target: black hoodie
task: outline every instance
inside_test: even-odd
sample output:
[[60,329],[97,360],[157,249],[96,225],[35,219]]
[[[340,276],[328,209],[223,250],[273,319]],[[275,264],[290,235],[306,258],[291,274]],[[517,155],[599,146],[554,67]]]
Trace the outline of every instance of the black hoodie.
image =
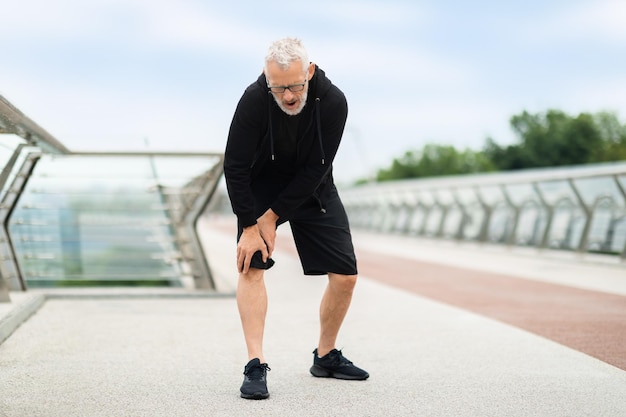
[[[347,102],[343,93],[328,79],[323,71],[316,66],[314,74],[309,83],[308,95],[306,104],[302,111],[298,131],[295,174],[289,179],[275,178],[283,184],[277,198],[269,205],[282,221],[287,220],[296,208],[309,198],[315,195],[322,184],[332,184],[332,163],[340,143],[347,117]],[[282,113],[268,89],[265,76],[261,74],[257,80],[246,89],[238,104],[231,124],[225,153],[224,170],[228,192],[233,210],[239,221],[240,226],[245,227],[256,224],[253,187],[263,187],[267,182],[258,180],[269,172],[268,165],[273,163],[274,136]]]

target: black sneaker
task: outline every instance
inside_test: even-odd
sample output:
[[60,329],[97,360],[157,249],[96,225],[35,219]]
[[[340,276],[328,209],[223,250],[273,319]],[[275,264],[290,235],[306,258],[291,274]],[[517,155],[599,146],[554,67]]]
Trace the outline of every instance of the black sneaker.
[[369,376],[368,372],[353,365],[353,363],[343,356],[341,350],[334,349],[324,356],[320,358],[317,354],[317,349],[313,350],[314,358],[314,363],[309,372],[316,377],[330,377],[347,380],[366,380]]
[[270,369],[267,363],[261,364],[259,359],[255,358],[248,362],[244,369],[244,380],[240,389],[242,398],[258,400],[269,398],[269,393],[267,387],[266,374]]

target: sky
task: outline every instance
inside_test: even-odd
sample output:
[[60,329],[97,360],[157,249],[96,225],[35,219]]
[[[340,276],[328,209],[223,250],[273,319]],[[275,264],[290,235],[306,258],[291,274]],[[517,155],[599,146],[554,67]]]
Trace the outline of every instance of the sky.
[[524,111],[538,114],[554,108],[575,116],[581,112],[613,111],[623,123],[626,118],[626,0],[525,0],[521,1],[385,0],[319,0],[315,2],[179,0],[19,0],[0,5],[0,94],[73,151],[178,151],[223,152],[232,115],[243,90],[259,76],[270,42],[287,36],[301,38],[311,58],[348,97],[349,114],[342,144],[335,162],[335,178],[341,183],[372,176],[378,169],[388,167],[394,158],[432,143],[481,150],[488,136],[503,146],[517,141],[508,119]]

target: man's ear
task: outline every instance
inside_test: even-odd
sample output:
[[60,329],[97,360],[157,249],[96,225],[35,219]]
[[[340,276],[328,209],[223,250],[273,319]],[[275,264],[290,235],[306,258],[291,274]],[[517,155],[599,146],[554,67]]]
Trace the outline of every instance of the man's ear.
[[308,80],[311,80],[315,72],[315,67],[316,67],[314,63],[312,61],[309,65],[308,72]]

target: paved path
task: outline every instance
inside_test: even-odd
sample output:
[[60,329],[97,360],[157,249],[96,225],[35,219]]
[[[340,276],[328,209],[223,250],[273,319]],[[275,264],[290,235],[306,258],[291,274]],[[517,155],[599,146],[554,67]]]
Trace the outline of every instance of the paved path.
[[595,257],[592,261],[573,255],[564,260],[563,254],[549,253],[537,257],[537,251],[503,251],[501,247],[466,245],[460,252],[458,245],[394,236],[358,235],[360,268],[364,275],[400,288],[516,326],[581,351],[626,371],[626,265],[615,264],[611,258]]
[[[317,337],[317,308],[324,286],[324,277],[302,277],[300,266],[287,243],[277,250],[277,263],[266,280],[270,299],[266,333],[266,357],[272,369],[268,375],[271,398],[266,401],[245,401],[237,396],[246,355],[234,298],[206,294],[187,297],[184,291],[168,292],[167,297],[150,294],[95,296],[91,298],[51,297],[0,346],[0,416],[435,416],[626,416],[626,372],[582,352],[491,317],[417,294],[414,290],[367,276],[366,253],[388,254],[415,263],[421,255],[431,264],[456,265],[458,274],[476,273],[482,255],[498,260],[483,268],[484,273],[499,274],[498,268],[508,268],[534,282],[561,281],[559,285],[580,288],[586,286],[583,277],[572,277],[569,286],[560,275],[573,265],[571,261],[554,260],[555,277],[542,277],[527,272],[537,268],[532,257],[518,254],[485,252],[425,242],[397,247],[398,239],[355,233],[363,271],[339,343],[347,356],[372,374],[368,381],[342,381],[313,378],[308,372]],[[233,235],[228,225],[208,225],[205,241],[222,293],[233,292]],[[605,275],[621,269],[597,263],[581,265],[602,276],[603,293],[620,294],[620,273],[608,280]]]

